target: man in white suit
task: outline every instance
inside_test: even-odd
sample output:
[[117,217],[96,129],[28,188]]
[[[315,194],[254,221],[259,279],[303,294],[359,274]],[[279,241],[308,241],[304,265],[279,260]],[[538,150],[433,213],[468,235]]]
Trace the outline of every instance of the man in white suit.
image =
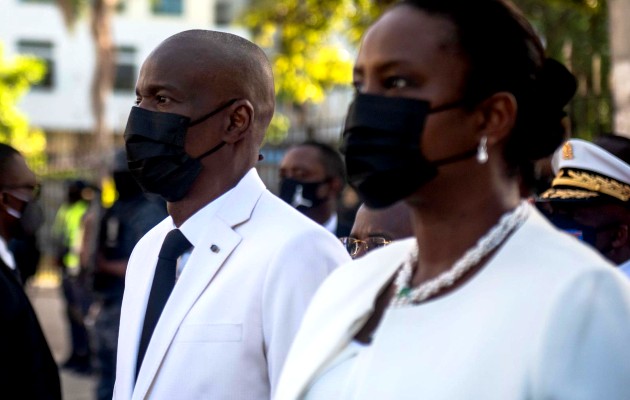
[[[306,307],[318,286],[335,266],[350,258],[334,236],[267,191],[254,169],[264,134],[274,111],[274,92],[271,68],[262,50],[247,40],[227,33],[195,30],[180,33],[167,39],[152,52],[142,67],[137,85],[137,107],[132,108],[125,133],[127,156],[130,169],[145,191],[157,193],[167,200],[169,216],[146,235],[135,248],[128,265],[119,339],[115,399],[231,399],[254,400],[271,398],[288,350]],[[159,318],[153,328],[147,329],[148,314],[154,313],[154,292],[159,293],[162,257],[158,263],[158,254],[169,232],[181,233],[190,248],[178,259],[166,302],[157,312]]]

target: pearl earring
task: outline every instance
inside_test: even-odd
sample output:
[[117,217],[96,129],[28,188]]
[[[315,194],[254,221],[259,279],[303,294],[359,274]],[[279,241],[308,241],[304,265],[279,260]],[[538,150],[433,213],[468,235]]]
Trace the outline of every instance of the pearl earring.
[[477,151],[477,155],[476,157],[479,164],[484,164],[488,161],[487,142],[487,137],[484,135],[481,139],[478,146]]

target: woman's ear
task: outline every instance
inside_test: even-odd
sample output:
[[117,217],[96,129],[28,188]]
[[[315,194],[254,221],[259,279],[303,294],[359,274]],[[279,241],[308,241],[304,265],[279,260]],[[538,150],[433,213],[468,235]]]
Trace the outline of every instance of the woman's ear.
[[497,92],[480,103],[479,108],[482,113],[481,131],[487,137],[488,145],[491,145],[500,142],[508,137],[514,126],[516,121],[518,105],[515,98],[510,92]]
[[242,100],[238,100],[230,109],[232,110],[230,114],[227,128],[224,134],[224,141],[231,144],[238,142],[250,131],[253,124],[255,114],[253,106],[249,100],[244,99]]

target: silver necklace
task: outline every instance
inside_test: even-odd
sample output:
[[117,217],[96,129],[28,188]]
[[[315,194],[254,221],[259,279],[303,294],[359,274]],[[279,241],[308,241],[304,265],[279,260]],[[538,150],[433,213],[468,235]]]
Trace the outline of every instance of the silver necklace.
[[471,248],[445,272],[413,289],[410,285],[412,277],[413,269],[417,262],[418,248],[416,243],[409,256],[399,271],[394,281],[395,289],[395,294],[390,303],[390,307],[400,307],[418,304],[444,289],[451,286],[482,259],[495,249],[509,234],[523,223],[529,214],[529,208],[526,202],[522,201],[515,209],[504,214],[496,225],[491,228],[486,234],[479,239],[475,245]]

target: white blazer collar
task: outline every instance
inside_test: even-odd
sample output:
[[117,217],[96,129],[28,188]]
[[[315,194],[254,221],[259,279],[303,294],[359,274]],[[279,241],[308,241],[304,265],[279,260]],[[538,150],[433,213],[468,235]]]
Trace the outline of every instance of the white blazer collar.
[[300,398],[309,383],[344,346],[348,344],[365,323],[372,313],[376,299],[405,260],[415,242],[415,237],[396,242],[386,247],[372,252],[362,258],[339,267],[319,289],[302,323],[307,329],[300,331],[286,362],[275,399],[280,400]]
[[[165,306],[152,337],[133,391],[133,399],[144,399],[175,336],[183,320],[198,299],[206,289],[225,261],[238,245],[242,238],[233,228],[249,219],[256,204],[266,189],[256,172],[253,168],[241,180],[225,199],[215,214],[204,224],[205,228],[194,248],[179,279]],[[136,309],[130,311],[136,317],[129,322],[133,323],[136,334],[128,336],[136,343],[126,346],[133,351],[128,356],[134,359],[126,365],[135,365],[138,343],[149,293],[153,277],[145,279],[144,300],[135,303]],[[157,227],[161,231],[154,241],[163,240],[170,228],[168,219]]]

